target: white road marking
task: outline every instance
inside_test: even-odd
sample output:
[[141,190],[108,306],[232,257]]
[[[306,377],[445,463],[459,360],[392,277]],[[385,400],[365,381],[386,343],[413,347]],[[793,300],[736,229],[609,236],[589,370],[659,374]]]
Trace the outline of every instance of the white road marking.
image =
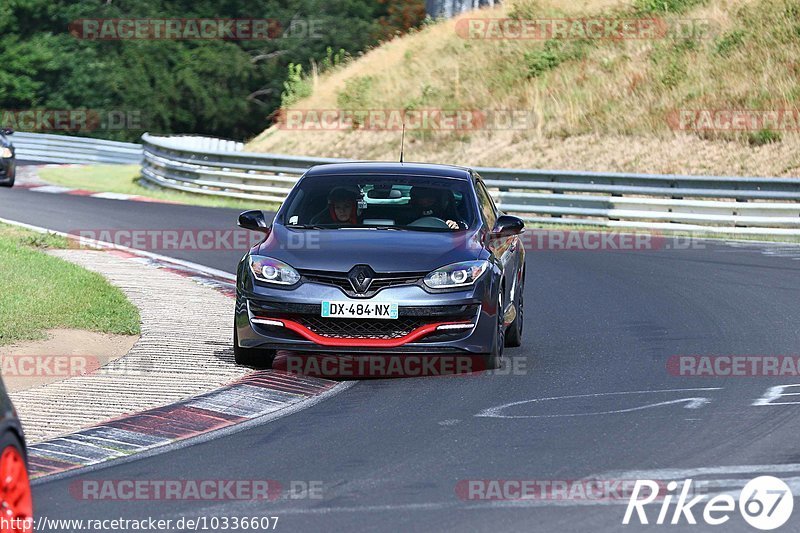
[[717,475],[732,475],[741,474],[755,477],[761,474],[792,473],[800,473],[800,463],[789,463],[785,464],[734,465],[711,467],[671,468],[644,470],[631,470],[611,471],[591,476],[592,479],[653,479],[666,480],[694,478],[698,476]]
[[90,195],[91,197],[98,198],[106,199],[123,200],[128,200],[135,197],[134,195],[126,194],[122,193],[106,192],[101,192],[99,193],[95,193]]
[[800,387],[800,384],[791,384],[787,385],[780,385],[769,388],[762,397],[754,401],[751,405],[754,406],[779,405],[800,405],[800,401],[796,402],[774,402],[776,399],[789,396],[800,396],[800,392],[784,393],[783,392],[786,388],[795,387]]
[[581,413],[551,414],[539,415],[503,415],[502,411],[514,406],[533,403],[572,399],[641,394],[669,393],[722,390],[720,388],[689,388],[685,389],[672,389],[600,393],[540,398],[512,402],[485,409],[473,416],[491,418],[549,418],[586,416],[625,413],[662,406],[683,403],[687,403],[683,408],[692,409],[697,409],[709,403],[710,399],[702,397],[695,397],[672,400],[623,409],[616,410]]
[[48,193],[57,194],[68,192],[74,190],[74,189],[66,187],[60,186],[51,185],[42,186],[34,187],[30,189],[31,191]]

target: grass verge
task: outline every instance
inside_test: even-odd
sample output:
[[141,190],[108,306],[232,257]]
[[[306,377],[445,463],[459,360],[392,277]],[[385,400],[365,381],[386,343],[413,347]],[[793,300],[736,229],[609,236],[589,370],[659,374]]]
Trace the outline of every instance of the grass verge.
[[23,229],[0,224],[0,264],[4,265],[0,273],[0,346],[19,341],[45,338],[45,330],[56,328],[78,329],[109,333],[133,335],[140,332],[138,309],[115,287],[100,275],[63,260],[44,253],[45,249],[65,248],[68,244],[66,239],[51,234],[43,235]]
[[244,210],[253,209],[274,210],[279,206],[274,203],[240,199],[208,196],[177,191],[156,189],[142,186],[139,182],[140,178],[140,167],[136,165],[88,165],[86,166],[56,167],[43,167],[38,170],[38,175],[44,180],[50,183],[70,187],[99,192],[109,192],[134,195],[184,204],[201,206],[234,208]]

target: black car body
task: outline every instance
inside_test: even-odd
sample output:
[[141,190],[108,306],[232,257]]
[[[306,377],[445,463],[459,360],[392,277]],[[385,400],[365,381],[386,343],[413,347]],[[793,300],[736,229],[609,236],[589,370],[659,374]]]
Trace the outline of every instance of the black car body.
[[9,128],[2,128],[0,131],[0,186],[11,187],[14,185],[16,172],[16,158],[15,149],[9,137],[14,131]]
[[1,380],[0,381],[0,470],[3,478],[0,484],[0,507],[6,524],[17,525],[7,530],[12,531],[32,531],[33,510],[30,483],[27,471],[26,451],[23,430],[13,405]]
[[[234,350],[237,362],[254,366],[270,366],[277,350],[350,354],[401,354],[452,353],[478,356],[491,368],[499,362],[504,346],[518,346],[521,341],[525,252],[519,237],[523,230],[522,220],[498,212],[480,176],[471,169],[451,166],[401,163],[340,163],[313,167],[300,178],[269,226],[260,210],[240,214],[239,226],[265,232],[265,239],[249,251],[238,265]],[[325,205],[324,191],[341,190],[356,195],[358,215],[342,223],[332,204]],[[435,195],[439,212],[424,209],[430,204],[424,195]],[[377,316],[391,308],[395,317]],[[374,307],[375,316],[360,315]]]

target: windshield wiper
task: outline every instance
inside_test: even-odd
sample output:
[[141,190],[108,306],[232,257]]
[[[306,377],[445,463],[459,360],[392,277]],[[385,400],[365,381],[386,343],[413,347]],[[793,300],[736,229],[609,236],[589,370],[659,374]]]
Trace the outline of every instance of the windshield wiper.
[[292,224],[285,227],[292,229],[315,229],[319,230],[332,229],[349,229],[362,230],[366,229],[377,230],[399,230],[400,228],[394,226],[382,225],[331,225],[309,224]]
[[294,224],[292,225],[288,225],[285,227],[292,229],[315,229],[319,230],[328,229],[336,229],[336,227],[322,225],[316,224]]

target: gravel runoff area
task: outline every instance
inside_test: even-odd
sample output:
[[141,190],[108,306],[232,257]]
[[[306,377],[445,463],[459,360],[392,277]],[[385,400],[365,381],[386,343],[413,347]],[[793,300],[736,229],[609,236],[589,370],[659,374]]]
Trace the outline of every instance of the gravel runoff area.
[[234,365],[232,348],[233,301],[219,291],[172,272],[158,268],[141,259],[111,252],[68,249],[48,252],[99,273],[121,289],[141,313],[141,337],[128,354],[92,373],[73,377],[31,389],[10,393],[19,414],[29,443],[34,443],[120,416],[168,404],[215,389],[247,374],[250,370]]

